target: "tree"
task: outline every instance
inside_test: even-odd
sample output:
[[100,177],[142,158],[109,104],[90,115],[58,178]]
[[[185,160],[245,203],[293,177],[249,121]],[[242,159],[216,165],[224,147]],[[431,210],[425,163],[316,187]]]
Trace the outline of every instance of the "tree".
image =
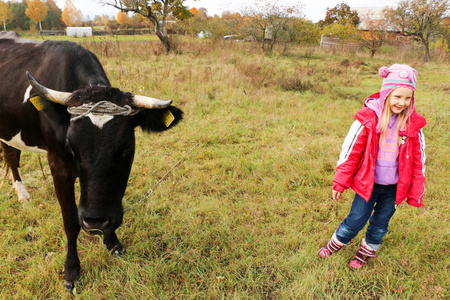
[[25,12],[25,14],[37,24],[39,24],[40,30],[42,30],[42,26],[41,21],[44,20],[47,15],[48,11],[48,7],[46,3],[40,0],[26,0],[28,7]]
[[133,12],[137,14],[140,14],[151,21],[155,28],[155,32],[162,43],[167,53],[171,51],[171,44],[167,32],[167,19],[170,14],[178,20],[183,20],[192,17],[192,13],[183,4],[184,0],[105,0],[106,4],[114,7],[124,12]]
[[80,26],[82,23],[82,14],[80,10],[77,10],[71,0],[66,0],[64,8],[62,12],[62,19],[66,26]]
[[325,20],[318,21],[322,27],[329,26],[335,23],[342,23],[340,24],[350,23],[354,25],[352,26],[357,26],[359,22],[359,18],[357,13],[354,9],[352,12],[351,8],[345,3],[343,2],[339,4],[332,8],[327,8]]
[[208,21],[207,10],[204,8],[195,9],[197,8],[192,8],[189,10],[192,14],[192,17],[185,19],[181,21],[177,24],[179,28],[178,29],[179,32],[185,32],[190,34],[195,35],[203,31],[207,30],[208,25]]
[[227,34],[234,34],[239,36],[244,37],[240,32],[242,27],[243,19],[240,13],[227,11],[223,11],[221,19],[224,27],[227,32]]
[[194,15],[196,15],[198,13],[198,9],[194,7],[188,10]]
[[6,22],[10,20],[13,16],[10,10],[9,4],[5,2],[1,1],[0,2],[0,21],[3,23],[4,31],[6,31]]
[[262,1],[255,1],[255,6],[244,8],[244,24],[247,28],[247,33],[256,38],[261,42],[262,49],[265,51],[271,51],[278,38],[284,33],[286,33],[290,23],[297,17],[301,16],[301,3],[295,3],[290,6],[279,5],[278,0],[264,0]]
[[324,36],[337,37],[343,40],[356,40],[358,36],[358,29],[352,22],[348,22],[342,21],[341,22],[337,22],[330,25],[326,26],[322,29],[322,33]]
[[47,0],[48,9],[48,13],[46,18],[42,21],[42,24],[43,28],[52,29],[54,29],[63,28],[65,25],[61,18],[62,16],[62,11],[56,4],[54,0]]
[[369,13],[361,17],[362,33],[361,31],[360,37],[363,47],[368,49],[371,54],[371,58],[373,58],[375,54],[389,39],[389,32],[388,30],[392,27],[390,23],[383,19],[377,18],[375,17],[373,12],[369,12]]
[[117,17],[117,22],[122,26],[123,26],[127,23],[128,23],[130,19],[127,13],[120,11],[119,10]]
[[97,26],[107,26],[108,23],[110,19],[111,18],[107,15],[96,15],[94,18],[94,24]]
[[318,44],[320,40],[320,35],[321,29],[318,24],[314,24],[310,21],[305,20],[298,17],[291,25],[290,30],[290,41],[297,43],[303,43]]
[[447,46],[447,47],[450,51],[450,18],[446,18],[444,22],[444,41],[446,42]]
[[29,30],[30,26],[33,22],[31,19],[26,16],[25,12],[27,8],[26,0],[22,0],[22,2],[10,2],[10,10],[13,16],[12,21],[11,20],[9,26],[15,29],[25,30]]
[[444,27],[444,17],[448,15],[450,7],[450,0],[400,0],[397,8],[388,10],[386,15],[391,21],[400,27],[403,34],[407,36],[413,36],[418,38],[424,47],[425,51],[425,58],[426,62],[430,62],[430,44],[435,38],[443,33]]

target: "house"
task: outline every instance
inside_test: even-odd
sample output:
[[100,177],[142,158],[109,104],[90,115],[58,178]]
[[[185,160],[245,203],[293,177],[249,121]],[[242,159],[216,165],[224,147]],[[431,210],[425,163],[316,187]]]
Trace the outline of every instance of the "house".
[[[358,30],[364,31],[373,30],[371,23],[371,21],[379,21],[388,22],[385,17],[384,10],[395,8],[391,7],[385,6],[387,7],[368,7],[354,8],[353,10],[357,12],[359,19],[360,17],[360,22],[358,25]],[[388,25],[383,27],[389,32],[394,32],[396,33],[401,32],[401,28],[393,24],[386,24]]]
[[356,11],[360,19],[360,23],[358,24],[358,28],[362,37],[373,38],[373,33],[378,31],[378,35],[382,32],[386,32],[389,40],[399,42],[404,42],[405,37],[402,33],[401,27],[395,24],[386,23],[390,21],[388,21],[385,16],[385,10],[394,8],[396,7],[390,7],[387,6],[383,7],[374,7],[354,8],[354,11]]

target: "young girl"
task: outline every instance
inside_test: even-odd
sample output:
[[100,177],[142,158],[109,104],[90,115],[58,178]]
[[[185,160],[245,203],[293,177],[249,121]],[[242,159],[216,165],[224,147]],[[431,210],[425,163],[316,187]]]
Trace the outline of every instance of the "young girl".
[[350,212],[334,233],[327,245],[319,250],[319,256],[325,258],[336,252],[351,241],[365,225],[370,218],[368,229],[354,258],[350,263],[350,268],[357,269],[367,264],[369,258],[376,257],[376,252],[381,245],[383,236],[388,232],[388,224],[399,204],[407,198],[407,204],[418,207],[423,206],[422,201],[425,186],[425,152],[425,142],[422,129],[426,124],[426,120],[414,110],[417,71],[406,65],[393,64],[390,68],[382,67],[379,71],[379,75],[384,78],[380,92],[373,95],[365,100],[365,106],[355,116],[355,121],[345,139],[339,159],[333,183],[333,201],[340,201],[342,192],[351,187],[356,193]]

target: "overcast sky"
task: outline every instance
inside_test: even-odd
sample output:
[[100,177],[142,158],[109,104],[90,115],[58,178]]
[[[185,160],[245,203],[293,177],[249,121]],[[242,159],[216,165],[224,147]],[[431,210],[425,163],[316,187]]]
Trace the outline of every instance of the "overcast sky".
[[[369,7],[378,7],[395,6],[398,1],[396,0],[344,0],[346,1],[338,0],[278,0],[279,4],[292,5],[296,3],[302,3],[304,9],[303,9],[306,19],[316,22],[325,18],[326,8],[332,8],[341,3],[344,2],[352,8]],[[248,7],[254,5],[260,1],[254,0],[185,0],[185,5],[190,8],[194,7],[199,8],[203,7],[207,9],[208,15],[212,16],[216,14],[221,15],[223,11],[239,12],[244,7]],[[85,19],[92,19],[97,15],[101,15],[105,14],[111,16],[116,16],[118,11],[118,10],[111,7],[100,4],[100,0],[72,0],[76,8],[82,11],[83,17]],[[63,10],[65,1],[65,0],[56,0],[57,5]]]

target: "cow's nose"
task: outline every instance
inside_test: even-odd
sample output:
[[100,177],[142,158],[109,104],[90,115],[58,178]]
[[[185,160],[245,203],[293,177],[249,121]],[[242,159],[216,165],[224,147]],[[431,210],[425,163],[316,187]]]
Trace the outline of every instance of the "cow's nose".
[[104,218],[103,218],[81,217],[82,226],[84,230],[92,234],[103,234],[104,231],[109,227],[110,223],[111,223],[109,219],[105,218]]

